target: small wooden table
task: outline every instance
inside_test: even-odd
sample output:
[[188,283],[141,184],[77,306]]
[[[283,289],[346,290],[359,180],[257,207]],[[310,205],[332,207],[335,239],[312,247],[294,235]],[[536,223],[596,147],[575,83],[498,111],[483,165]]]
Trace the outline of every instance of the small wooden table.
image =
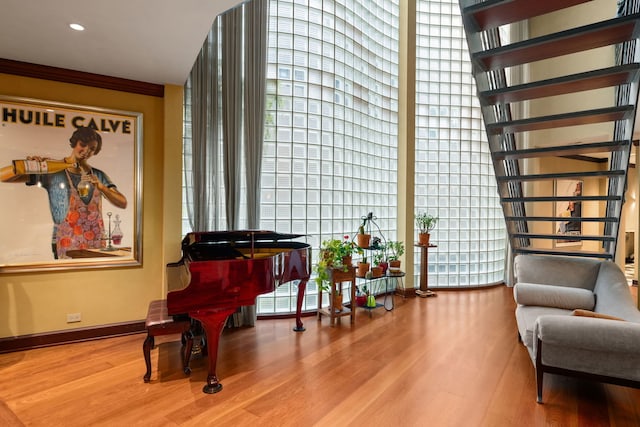
[[415,246],[421,248],[420,276],[420,288],[415,290],[416,295],[424,298],[428,297],[437,296],[436,293],[428,289],[428,249],[437,247],[437,245],[430,244],[426,245],[415,244]]
[[[351,316],[351,323],[355,322],[356,307],[355,306],[356,284],[356,268],[350,265],[345,272],[341,269],[330,269],[331,292],[330,297],[330,305],[327,307],[322,307],[322,289],[318,289],[318,320],[320,320],[322,315],[330,316],[330,325],[334,327],[336,319],[340,320],[342,316]],[[341,305],[341,307],[334,307],[332,298],[339,286],[340,293],[343,293],[343,283],[350,283],[350,300],[351,308]]]

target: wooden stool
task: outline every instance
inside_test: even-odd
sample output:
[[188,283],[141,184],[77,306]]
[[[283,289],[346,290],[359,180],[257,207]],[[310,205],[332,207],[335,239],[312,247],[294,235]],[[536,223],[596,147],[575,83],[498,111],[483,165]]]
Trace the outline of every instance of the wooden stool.
[[151,372],[151,367],[150,352],[154,345],[154,336],[176,334],[180,333],[183,346],[182,353],[183,371],[187,376],[191,372],[189,364],[193,342],[193,336],[191,332],[191,320],[187,318],[183,320],[176,320],[171,316],[168,315],[166,300],[154,300],[149,305],[145,325],[147,332],[147,336],[143,344],[143,352],[146,365],[146,373],[143,378],[145,383],[150,382]]

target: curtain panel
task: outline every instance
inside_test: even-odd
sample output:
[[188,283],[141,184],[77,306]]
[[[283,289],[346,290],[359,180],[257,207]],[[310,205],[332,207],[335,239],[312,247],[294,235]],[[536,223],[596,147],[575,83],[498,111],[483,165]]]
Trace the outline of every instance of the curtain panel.
[[[190,222],[193,231],[214,231],[224,212],[228,230],[260,227],[260,183],[264,129],[266,60],[268,20],[268,0],[254,0],[231,10],[216,19],[190,74],[185,91],[188,95],[186,110],[190,110],[192,128],[191,132],[192,174],[188,177],[193,181],[186,195]],[[229,319],[232,326],[254,325],[256,317],[255,306],[244,307]],[[246,224],[241,224],[240,208],[244,199],[247,207]],[[224,191],[224,203],[220,202],[221,187]],[[243,189],[243,176],[246,184]]]

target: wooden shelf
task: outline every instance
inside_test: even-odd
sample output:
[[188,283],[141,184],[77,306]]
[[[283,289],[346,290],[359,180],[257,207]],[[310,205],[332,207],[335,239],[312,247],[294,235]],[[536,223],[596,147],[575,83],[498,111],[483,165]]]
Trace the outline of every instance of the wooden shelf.
[[330,310],[331,310],[331,306],[323,307],[322,307],[318,309],[318,313],[327,316],[335,318],[346,316],[350,316],[352,315],[352,311],[350,307],[344,306],[344,303],[341,310],[342,311],[336,311],[332,314]]

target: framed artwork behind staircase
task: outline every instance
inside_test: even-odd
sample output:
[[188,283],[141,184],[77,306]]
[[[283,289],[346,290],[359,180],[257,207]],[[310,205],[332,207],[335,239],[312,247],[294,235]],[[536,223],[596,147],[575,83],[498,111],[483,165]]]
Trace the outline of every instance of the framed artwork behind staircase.
[[579,237],[583,234],[582,227],[582,222],[575,219],[582,218],[582,202],[579,200],[567,200],[567,198],[582,196],[583,180],[565,180],[559,179],[554,181],[554,196],[562,198],[564,200],[554,202],[554,216],[564,219],[554,223],[554,231],[557,237],[554,241],[555,247],[576,246],[582,246],[582,241]]

